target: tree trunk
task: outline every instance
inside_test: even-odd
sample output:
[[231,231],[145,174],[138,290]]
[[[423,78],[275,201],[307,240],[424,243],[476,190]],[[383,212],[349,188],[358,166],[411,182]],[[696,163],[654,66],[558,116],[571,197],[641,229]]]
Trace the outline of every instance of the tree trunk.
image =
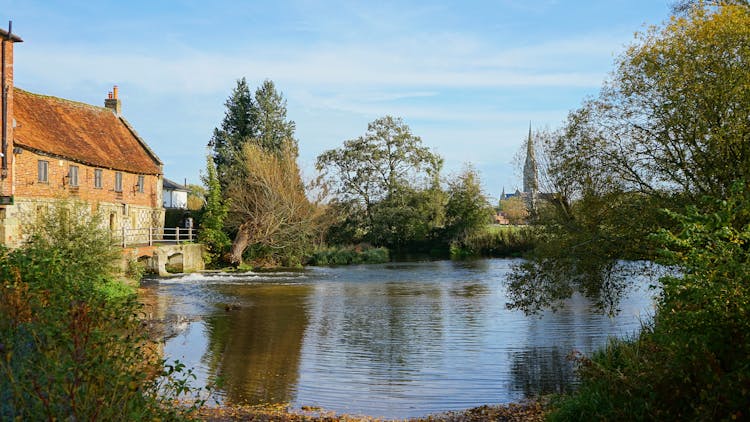
[[242,263],[242,257],[244,252],[248,246],[250,240],[250,236],[248,232],[248,223],[243,223],[238,229],[237,233],[232,243],[230,251],[230,263],[237,266]]

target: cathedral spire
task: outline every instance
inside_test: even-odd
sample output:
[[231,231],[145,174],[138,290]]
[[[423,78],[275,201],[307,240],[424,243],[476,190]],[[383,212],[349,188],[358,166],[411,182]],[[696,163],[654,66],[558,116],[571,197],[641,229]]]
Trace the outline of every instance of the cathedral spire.
[[532,194],[536,194],[538,190],[538,186],[537,165],[535,157],[535,150],[532,136],[531,125],[530,121],[529,128],[529,132],[527,142],[526,160],[525,161],[523,171],[523,189],[524,193]]

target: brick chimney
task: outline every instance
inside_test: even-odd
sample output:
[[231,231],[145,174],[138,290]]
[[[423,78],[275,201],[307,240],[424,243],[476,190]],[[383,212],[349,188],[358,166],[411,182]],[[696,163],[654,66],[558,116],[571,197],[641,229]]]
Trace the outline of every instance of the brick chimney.
[[11,195],[13,191],[10,168],[12,163],[13,139],[13,129],[15,125],[13,115],[13,45],[17,42],[24,42],[21,38],[12,33],[12,22],[9,22],[7,31],[0,29],[0,149],[0,181],[0,197]]
[[114,85],[112,91],[108,93],[108,97],[105,101],[105,107],[113,111],[117,116],[121,116],[121,101],[118,96],[118,85]]

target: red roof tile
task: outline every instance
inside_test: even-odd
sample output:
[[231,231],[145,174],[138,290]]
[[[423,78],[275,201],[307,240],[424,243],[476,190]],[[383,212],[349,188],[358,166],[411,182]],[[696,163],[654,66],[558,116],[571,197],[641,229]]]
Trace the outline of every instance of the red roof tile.
[[34,151],[64,158],[94,166],[142,174],[162,174],[160,160],[138,136],[128,123],[108,109],[49,96],[38,95],[14,87],[13,100],[13,116],[17,122],[14,131],[14,143]]

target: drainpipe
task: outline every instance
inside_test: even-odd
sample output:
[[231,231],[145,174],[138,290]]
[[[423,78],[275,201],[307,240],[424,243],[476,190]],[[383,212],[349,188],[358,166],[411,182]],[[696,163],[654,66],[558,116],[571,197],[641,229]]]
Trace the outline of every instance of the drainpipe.
[[7,146],[8,104],[8,92],[9,88],[6,81],[6,44],[10,42],[12,31],[12,21],[9,21],[9,26],[6,41],[2,43],[2,51],[1,55],[2,71],[0,77],[0,84],[2,88],[2,151],[0,177],[4,179],[8,174],[7,151]]

